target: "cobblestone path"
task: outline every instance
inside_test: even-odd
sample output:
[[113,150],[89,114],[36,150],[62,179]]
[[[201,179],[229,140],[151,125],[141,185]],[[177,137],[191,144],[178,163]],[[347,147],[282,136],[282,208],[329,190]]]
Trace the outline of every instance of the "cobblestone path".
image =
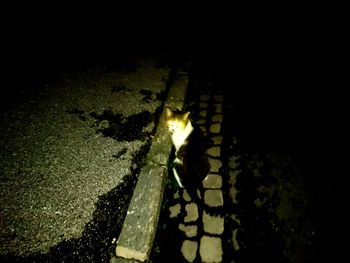
[[[210,171],[198,192],[199,199],[193,200],[185,189],[179,189],[174,183],[172,189],[168,191],[167,204],[165,204],[165,211],[163,220],[167,222],[167,237],[175,242],[166,248],[173,252],[169,252],[173,254],[175,249],[179,252],[171,259],[175,262],[223,262],[224,258],[223,237],[225,229],[225,222],[226,216],[224,198],[224,187],[226,187],[226,183],[223,178],[224,166],[223,167],[222,148],[223,138],[222,134],[223,112],[223,95],[221,90],[211,91],[204,90],[190,98],[191,102],[185,109],[190,110],[193,118],[204,134],[210,145],[206,153],[209,159],[210,167]],[[162,244],[158,243],[159,248],[164,253],[164,246],[162,249]],[[161,243],[168,243],[171,241],[162,240]],[[173,182],[173,177],[168,179]]]
[[207,149],[207,153],[211,167],[209,173],[203,183],[203,188],[199,190],[201,198],[199,201],[192,200],[185,189],[177,190],[173,196],[174,204],[169,207],[169,216],[170,220],[176,220],[178,225],[178,230],[182,235],[181,253],[186,262],[193,262],[199,259],[204,262],[221,262],[223,258],[222,239],[221,237],[224,231],[224,214],[220,213],[220,208],[224,207],[224,201],[222,188],[223,184],[223,178],[221,172],[222,165],[221,154],[222,137],[221,132],[221,127],[223,119],[222,110],[222,106],[223,96],[219,92],[214,94],[204,93],[200,95],[196,105],[198,114],[197,123],[207,138],[211,140],[211,146]]
[[[192,200],[186,190],[179,189],[173,175],[169,174],[163,207],[154,246],[151,262],[258,262],[320,262],[314,259],[322,259],[322,255],[329,256],[327,245],[318,243],[327,236],[317,224],[324,223],[318,219],[310,216],[319,202],[307,191],[307,181],[316,176],[316,169],[310,171],[296,162],[291,152],[281,150],[271,138],[278,133],[273,129],[277,128],[269,123],[261,123],[270,117],[256,106],[253,110],[248,107],[254,103],[245,106],[240,97],[235,98],[206,79],[204,83],[191,83],[185,109],[190,112],[195,122],[201,129],[210,143],[206,153],[209,159],[211,169],[198,192],[199,199]],[[268,129],[264,129],[263,125],[269,125]]]

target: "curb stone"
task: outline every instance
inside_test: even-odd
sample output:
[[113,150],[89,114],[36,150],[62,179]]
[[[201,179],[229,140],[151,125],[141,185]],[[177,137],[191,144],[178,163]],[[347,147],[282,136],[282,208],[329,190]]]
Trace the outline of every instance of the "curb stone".
[[[164,189],[167,175],[168,175],[167,168],[168,159],[172,149],[172,143],[170,138],[167,133],[165,122],[165,112],[163,109],[159,122],[156,133],[152,141],[151,147],[147,157],[145,166],[141,170],[139,178],[135,188],[121,232],[117,242],[116,251],[117,258],[112,258],[111,262],[124,262],[147,261],[149,258],[157,228],[161,205],[164,193]],[[180,110],[183,108],[188,82],[188,75],[181,74],[176,76],[173,83],[170,88],[167,99],[164,106]]]

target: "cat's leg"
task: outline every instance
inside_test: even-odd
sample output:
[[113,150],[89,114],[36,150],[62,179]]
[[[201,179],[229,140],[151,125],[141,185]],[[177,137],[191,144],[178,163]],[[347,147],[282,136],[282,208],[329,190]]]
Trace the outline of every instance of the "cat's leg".
[[176,179],[178,184],[180,188],[184,188],[184,187],[181,182],[181,180],[175,168],[174,166],[173,171],[175,178]]

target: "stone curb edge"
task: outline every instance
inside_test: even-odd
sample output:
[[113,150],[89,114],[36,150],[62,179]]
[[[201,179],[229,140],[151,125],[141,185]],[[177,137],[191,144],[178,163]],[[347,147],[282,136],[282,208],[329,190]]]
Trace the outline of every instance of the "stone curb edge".
[[150,255],[157,228],[166,180],[168,173],[167,167],[172,147],[172,143],[165,124],[165,106],[174,109],[183,109],[188,83],[188,76],[182,72],[177,72],[181,74],[175,75],[174,80],[169,90],[168,94],[158,125],[155,136],[152,141],[151,147],[146,159],[146,164],[142,169],[132,197],[122,229],[117,242],[116,251],[116,257],[110,262],[123,262],[128,263],[140,261],[144,262],[148,260]]

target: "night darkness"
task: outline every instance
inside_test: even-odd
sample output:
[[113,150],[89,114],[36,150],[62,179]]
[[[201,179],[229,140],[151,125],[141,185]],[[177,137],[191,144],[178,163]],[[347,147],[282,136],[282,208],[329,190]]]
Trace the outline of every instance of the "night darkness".
[[244,20],[230,20],[227,13],[219,19],[214,19],[212,14],[192,16],[187,11],[185,17],[170,15],[170,8],[162,12],[125,11],[116,8],[115,13],[101,14],[68,15],[44,13],[31,17],[22,17],[16,20],[7,22],[2,45],[2,64],[5,71],[1,99],[4,108],[43,85],[60,80],[73,72],[80,72],[92,67],[101,67],[106,71],[117,69],[128,69],[127,57],[148,54],[157,54],[161,67],[166,64],[175,66],[191,60],[193,78],[204,78],[209,75],[223,88],[225,97],[241,115],[237,123],[241,124],[238,133],[247,148],[253,151],[273,151],[289,155],[304,172],[304,179],[312,197],[315,214],[311,217],[321,217],[318,228],[326,231],[326,240],[320,240],[320,248],[328,247],[331,253],[343,254],[342,238],[345,228],[344,220],[346,211],[345,200],[346,187],[345,156],[347,136],[345,126],[348,121],[346,87],[342,77],[344,73],[342,48],[343,42],[341,34],[327,23],[308,21],[296,24],[292,21],[281,22],[281,18],[264,23]]

